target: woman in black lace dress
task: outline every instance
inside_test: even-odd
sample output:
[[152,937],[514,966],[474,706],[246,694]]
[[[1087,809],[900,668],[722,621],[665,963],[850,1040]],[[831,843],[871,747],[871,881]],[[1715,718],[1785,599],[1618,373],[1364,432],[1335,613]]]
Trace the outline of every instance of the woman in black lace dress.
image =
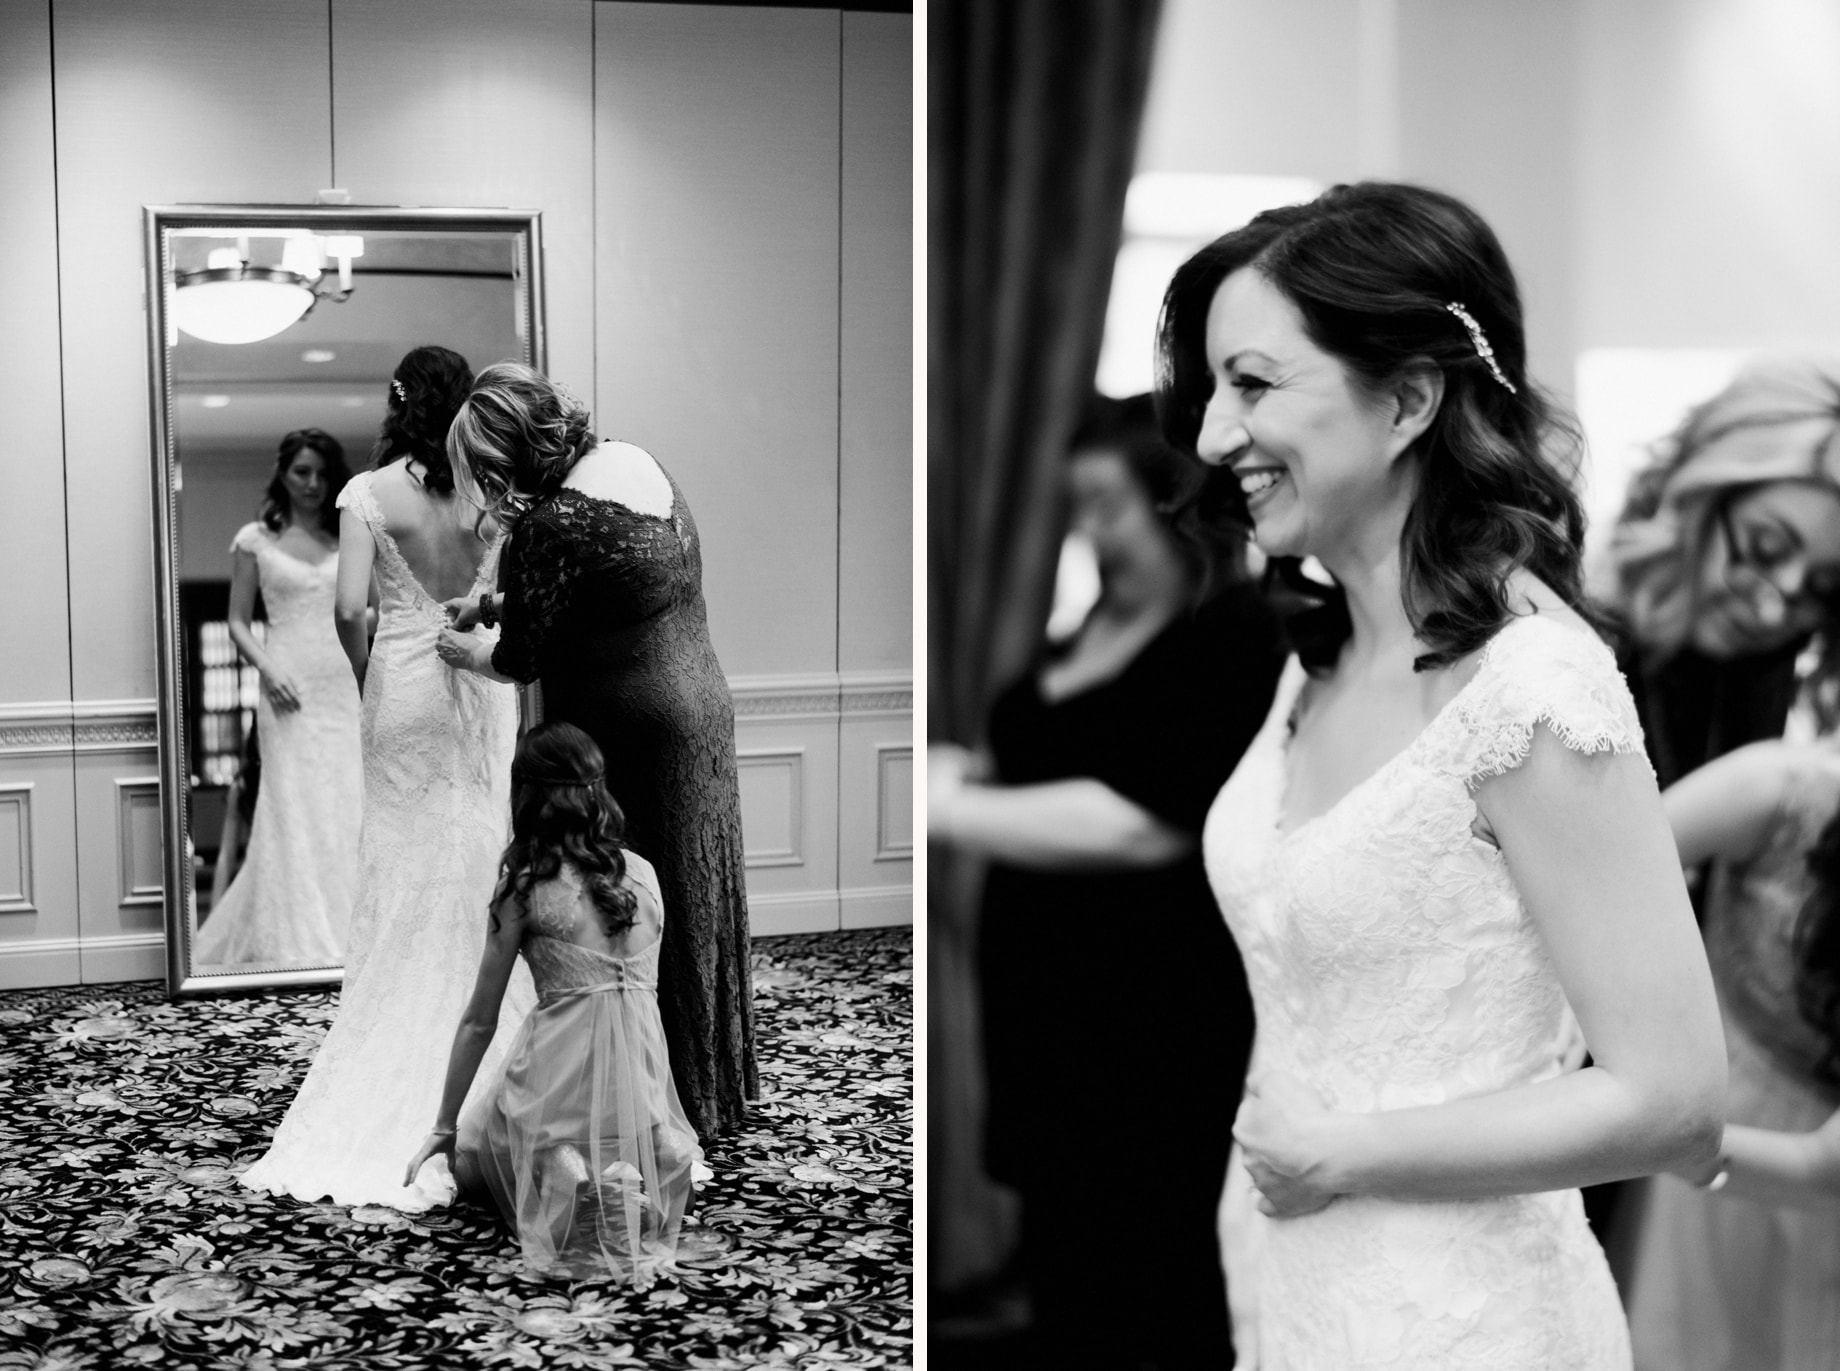
[[655,864],[666,909],[660,973],[660,1003],[673,1072],[692,1124],[705,1137],[736,1125],[757,1088],[750,992],[749,943],[731,698],[708,635],[697,530],[681,491],[649,454],[630,444],[596,439],[585,408],[530,367],[503,362],[481,371],[448,436],[449,449],[460,489],[512,528],[497,594],[448,605],[457,629],[503,620],[495,650],[457,632],[444,635],[438,651],[451,664],[504,679],[540,682],[545,720],[566,720],[590,734],[606,758],[609,786],[626,812],[631,847]]

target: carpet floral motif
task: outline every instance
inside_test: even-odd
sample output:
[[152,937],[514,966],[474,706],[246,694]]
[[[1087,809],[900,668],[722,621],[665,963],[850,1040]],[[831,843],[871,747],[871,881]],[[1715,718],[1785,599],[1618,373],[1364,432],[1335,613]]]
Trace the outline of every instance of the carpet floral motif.
[[514,1240],[491,1212],[463,1204],[414,1216],[381,1207],[310,1205],[242,1190],[235,1177],[263,1151],[334,1015],[336,990],[289,991],[172,1003],[155,982],[0,994],[0,1371],[87,1371],[105,1368],[485,1367],[638,1368],[893,1368],[911,1365],[911,935],[902,928],[756,940],[755,978],[762,1098],[741,1130],[705,1144],[716,1179],[699,1190],[678,1269],[644,1292],[609,1283],[547,1281],[524,1272]]

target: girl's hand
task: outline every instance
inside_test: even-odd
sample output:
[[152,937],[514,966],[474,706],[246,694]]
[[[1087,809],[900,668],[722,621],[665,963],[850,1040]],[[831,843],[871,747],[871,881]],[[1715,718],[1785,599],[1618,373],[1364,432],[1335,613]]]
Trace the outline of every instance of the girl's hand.
[[456,1136],[453,1132],[431,1132],[410,1162],[403,1183],[405,1187],[413,1185],[422,1166],[436,1155],[446,1154],[451,1158],[455,1148]]
[[476,658],[482,649],[489,655],[490,646],[466,634],[450,628],[442,631],[437,640],[435,649],[438,656],[449,666],[458,669],[476,671],[481,670]]
[[1333,1163],[1340,1150],[1345,1122],[1351,1116],[1325,1108],[1316,1092],[1296,1078],[1280,1073],[1270,1073],[1249,1083],[1232,1132],[1244,1151],[1247,1170],[1259,1195],[1259,1211],[1275,1218],[1294,1217],[1321,1210],[1339,1193],[1331,1181]]
[[478,598],[463,596],[446,601],[443,606],[447,614],[451,626],[456,632],[465,633],[477,625],[479,621],[479,611]]
[[286,673],[272,667],[261,673],[262,687],[274,709],[279,713],[288,713],[299,709],[301,704],[297,687],[291,677]]

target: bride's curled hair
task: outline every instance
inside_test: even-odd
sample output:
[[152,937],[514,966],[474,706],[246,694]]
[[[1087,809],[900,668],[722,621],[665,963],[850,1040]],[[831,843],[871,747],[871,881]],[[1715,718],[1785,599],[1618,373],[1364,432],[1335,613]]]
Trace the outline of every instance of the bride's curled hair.
[[[1402,592],[1408,616],[1428,650],[1414,664],[1421,670],[1449,665],[1485,643],[1509,617],[1508,579],[1524,567],[1591,619],[1582,584],[1583,506],[1574,488],[1582,448],[1578,430],[1528,377],[1520,298],[1510,265],[1493,231],[1472,209],[1449,195],[1412,185],[1366,182],[1334,187],[1309,203],[1268,211],[1197,252],[1177,271],[1165,295],[1158,338],[1159,414],[1171,444],[1193,455],[1214,382],[1205,348],[1208,312],[1221,282],[1241,268],[1256,271],[1295,306],[1311,342],[1343,364],[1355,385],[1375,395],[1414,367],[1436,367],[1444,379],[1443,399],[1428,428],[1413,445],[1421,476],[1402,536]],[[1290,636],[1307,668],[1331,664],[1351,629],[1342,592],[1306,576],[1296,558],[1273,558],[1270,574],[1307,607],[1290,619]],[[1244,499],[1228,472],[1203,481],[1194,497],[1199,518],[1251,527]],[[1490,351],[1469,331],[1472,319]]]
[[556,877],[565,859],[577,868],[609,938],[623,935],[635,923],[636,897],[623,885],[626,867],[622,842],[624,816],[605,785],[603,755],[587,733],[567,722],[556,721],[537,726],[520,739],[512,764],[512,838],[503,856],[493,901],[494,911],[506,897],[525,902],[535,884]]
[[447,453],[446,434],[474,379],[466,359],[450,349],[428,344],[411,350],[399,361],[386,396],[386,413],[372,457],[372,466],[381,467],[399,459],[416,461],[423,469],[422,484],[437,496],[452,493],[455,485]]
[[447,435],[447,450],[463,493],[489,514],[513,520],[529,502],[558,488],[578,460],[597,444],[588,409],[570,393],[530,366],[508,361],[488,366],[478,374]]

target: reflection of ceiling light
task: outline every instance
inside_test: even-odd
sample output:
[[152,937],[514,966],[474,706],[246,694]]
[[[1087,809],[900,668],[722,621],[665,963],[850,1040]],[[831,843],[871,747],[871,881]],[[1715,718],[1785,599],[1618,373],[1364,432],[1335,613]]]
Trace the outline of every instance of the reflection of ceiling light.
[[217,409],[227,407],[230,403],[230,397],[222,394],[210,394],[201,397],[201,403],[204,408]]
[[320,348],[304,350],[301,356],[302,362],[318,364],[334,361],[336,354],[332,350]]
[[348,408],[362,408],[365,402],[363,398],[358,396],[346,396],[341,398],[340,403],[341,407]]
[[280,267],[251,266],[241,248],[212,249],[204,270],[175,273],[172,317],[177,328],[204,341],[227,344],[249,343],[272,337],[304,317],[324,297],[341,303],[352,293],[350,259],[363,253],[362,238],[351,234],[325,239],[325,252],[339,260],[339,290],[314,289],[320,277],[321,240],[310,236],[287,239]]

